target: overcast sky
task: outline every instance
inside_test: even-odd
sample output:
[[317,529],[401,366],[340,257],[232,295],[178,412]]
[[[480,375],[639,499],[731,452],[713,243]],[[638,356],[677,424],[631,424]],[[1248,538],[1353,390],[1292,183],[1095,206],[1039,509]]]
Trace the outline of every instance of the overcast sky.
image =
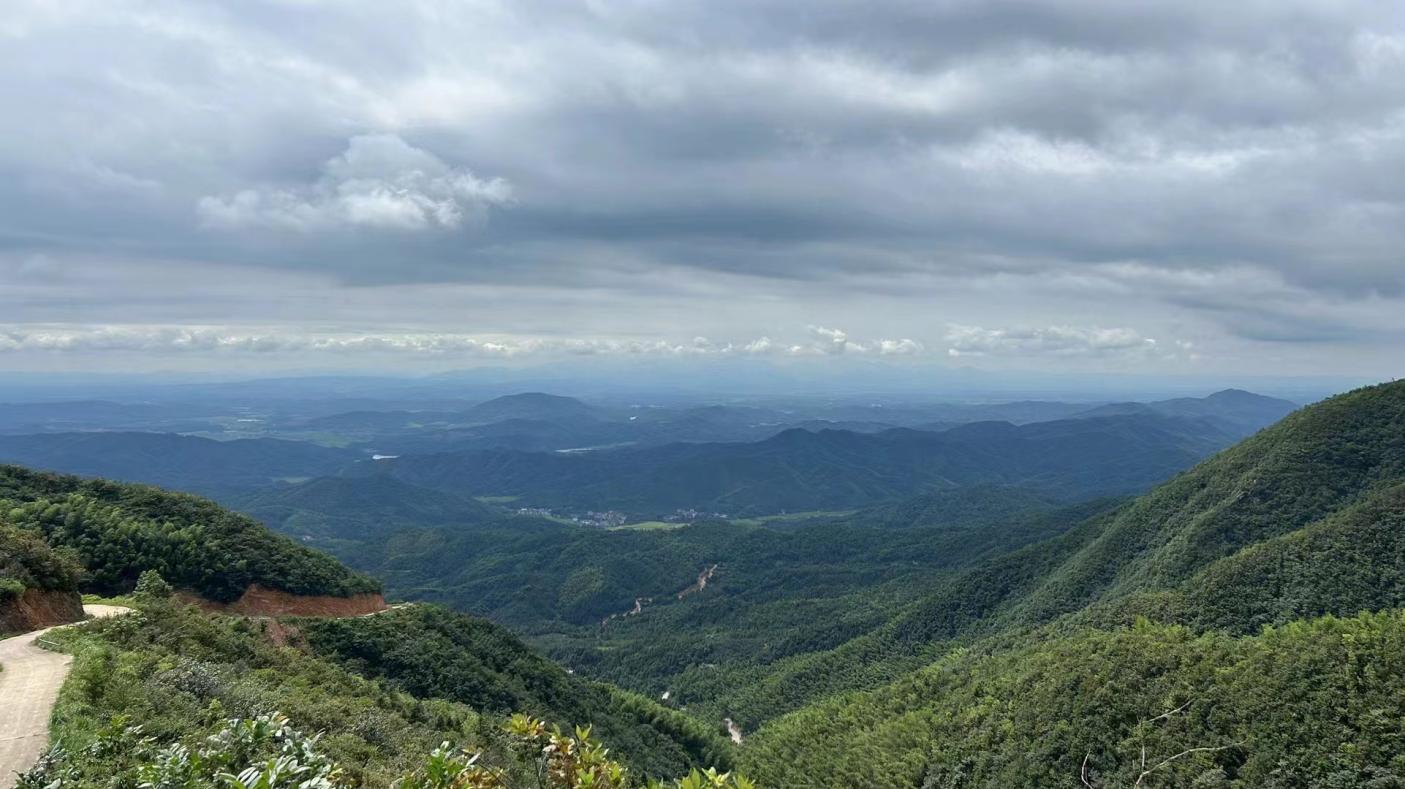
[[434,369],[548,361],[565,356],[764,358],[824,365],[846,357],[995,369],[1397,376],[1405,354],[1405,3],[1361,1],[1107,2],[741,0],[546,2],[8,0],[0,17],[0,369]]

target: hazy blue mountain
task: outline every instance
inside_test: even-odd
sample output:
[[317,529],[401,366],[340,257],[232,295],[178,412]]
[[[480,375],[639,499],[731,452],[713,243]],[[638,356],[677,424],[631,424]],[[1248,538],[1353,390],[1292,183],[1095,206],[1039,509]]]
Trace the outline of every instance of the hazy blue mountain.
[[152,484],[219,497],[236,491],[265,486],[281,479],[331,474],[361,454],[302,442],[268,439],[246,439],[226,441],[164,433],[130,432],[86,432],[7,436],[0,436],[0,460],[46,470]]
[[1247,436],[1278,421],[1298,408],[1296,404],[1289,401],[1229,388],[1204,398],[1181,398],[1143,403],[1112,403],[1079,413],[1077,417],[1100,417],[1104,416],[1153,413],[1169,416],[1216,420],[1227,429],[1241,436]]
[[231,503],[238,509],[255,517],[276,530],[295,536],[328,539],[369,539],[413,527],[472,525],[504,517],[501,511],[472,499],[410,484],[384,474],[359,477],[321,477],[299,483],[283,485],[244,496]]
[[463,411],[461,415],[465,422],[487,423],[513,419],[544,420],[595,418],[598,411],[578,399],[537,392],[529,392],[495,398]]
[[571,453],[491,451],[414,455],[386,461],[392,473],[408,481],[464,495],[512,495],[533,506],[624,510],[639,514],[662,514],[684,507],[739,515],[786,511],[849,508],[937,489],[980,484],[1014,485],[1038,490],[1067,501],[1143,490],[1232,442],[1235,436],[1213,421],[1140,414],[1016,425],[1000,422],[973,423],[938,433],[903,429],[866,434],[834,430],[788,430],[766,440],[752,443],[678,444],[647,448]]
[[159,430],[163,432],[174,432],[212,429],[217,426],[208,419],[218,413],[219,409],[192,404],[123,403],[97,400],[75,400],[73,401],[13,403],[0,404],[0,433],[69,432],[79,430]]

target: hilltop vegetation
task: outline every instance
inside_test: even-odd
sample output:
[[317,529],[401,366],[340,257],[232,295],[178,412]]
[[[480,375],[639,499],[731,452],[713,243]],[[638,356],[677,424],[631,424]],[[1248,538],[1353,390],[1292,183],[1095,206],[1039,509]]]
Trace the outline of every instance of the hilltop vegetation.
[[[54,716],[54,749],[20,785],[94,787],[116,785],[211,785],[219,771],[240,775],[247,766],[274,786],[387,786],[397,780],[430,781],[442,758],[458,759],[458,748],[478,755],[474,763],[500,782],[470,785],[513,787],[558,786],[550,782],[538,783],[538,757],[523,748],[548,745],[540,725],[519,715],[510,720],[495,706],[476,707],[440,698],[420,697],[361,676],[303,646],[300,627],[338,625],[306,619],[292,625],[204,614],[166,599],[144,598],[136,614],[104,620],[57,635],[77,659]],[[488,661],[510,655],[488,679],[515,688],[534,682],[561,695],[537,695],[544,713],[559,717],[574,696],[593,688],[525,655],[519,642],[498,627],[460,617],[458,625],[475,631],[471,649]],[[690,773],[689,762],[662,763],[663,749],[616,746],[611,757],[584,738],[568,736],[572,749],[596,748],[596,758],[582,763],[608,767],[602,775],[623,775],[622,781],[599,786],[640,785],[645,774],[663,778]],[[396,639],[404,653],[442,656],[425,630],[411,627]],[[444,612],[399,612],[402,624],[454,617]],[[645,715],[647,705],[639,703],[628,712]],[[448,683],[464,676],[445,668]],[[335,640],[336,634],[322,631],[318,640]],[[318,776],[329,783],[302,784]],[[628,725],[620,733],[639,737]]]
[[[79,629],[57,633],[76,660],[54,715],[53,739],[69,754],[88,754],[127,725],[141,725],[142,733],[162,744],[176,742],[197,743],[201,731],[216,728],[227,718],[250,718],[280,710],[310,732],[322,732],[320,747],[350,770],[353,783],[386,786],[394,777],[414,770],[424,755],[445,740],[491,748],[494,725],[466,705],[436,700],[421,700],[387,688],[295,648],[277,646],[267,621],[204,615],[191,608],[160,601],[128,616],[97,620]],[[106,785],[103,770],[111,761],[85,758],[76,760],[86,778],[77,785]]]
[[28,588],[50,591],[75,591],[82,576],[82,566],[69,552],[55,551],[38,535],[0,521],[0,602],[18,597]]
[[253,583],[295,594],[344,596],[379,591],[379,583],[350,571],[335,560],[271,532],[248,517],[224,509],[207,500],[140,485],[121,484],[32,471],[12,466],[0,466],[0,517],[29,534],[40,535],[51,547],[69,550],[88,571],[82,589],[108,595],[130,591],[143,571],[156,570],[174,585],[216,601],[234,601]]

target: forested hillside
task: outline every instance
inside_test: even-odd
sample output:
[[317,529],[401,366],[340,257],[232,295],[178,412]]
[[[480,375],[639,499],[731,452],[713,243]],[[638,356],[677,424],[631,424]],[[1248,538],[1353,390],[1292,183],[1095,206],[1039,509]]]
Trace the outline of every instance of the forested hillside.
[[[552,656],[583,673],[655,695],[672,689],[673,704],[706,704],[712,693],[682,694],[679,678],[700,672],[751,671],[790,656],[831,648],[884,625],[937,581],[989,558],[1060,533],[1116,503],[1104,500],[1058,510],[1018,490],[979,489],[931,494],[906,506],[762,525],[746,522],[709,521],[666,528],[602,530],[557,526],[526,533],[505,529],[441,529],[405,532],[349,557],[385,580],[392,594],[442,603],[514,626]],[[706,576],[706,588],[696,588],[701,574]]]
[[1400,747],[1405,706],[1405,613],[1395,612],[1300,621],[1250,637],[1146,623],[1113,630],[1082,630],[1054,639],[1040,634],[959,650],[879,690],[836,698],[777,721],[752,738],[742,753],[742,767],[766,786],[803,786],[815,770],[827,770],[835,785],[880,787],[1069,786],[1219,787],[1224,788],[1392,787],[1405,784],[1405,752]]
[[366,540],[384,537],[404,529],[438,526],[465,526],[502,518],[503,513],[473,499],[409,484],[383,474],[355,477],[323,477],[264,490],[234,499],[234,506],[285,534],[329,540]]
[[87,570],[83,588],[106,595],[130,591],[143,571],[154,569],[174,585],[219,602],[236,600],[252,583],[295,594],[344,596],[380,591],[378,582],[350,571],[331,557],[311,550],[272,532],[248,517],[224,509],[205,499],[141,485],[122,484],[33,471],[13,466],[0,466],[0,517],[29,534],[40,535],[52,547],[70,551]]
[[537,654],[499,625],[437,607],[417,605],[366,618],[304,620],[297,625],[313,651],[334,659],[371,678],[383,679],[417,697],[446,699],[464,703],[479,711],[501,714],[523,712],[563,724],[588,721],[600,737],[640,771],[657,776],[678,775],[697,765],[729,766],[732,756],[719,727],[711,727],[645,698],[568,674],[561,666]]
[[[1399,607],[1405,599],[1401,523],[1405,477],[1405,383],[1355,391],[1311,407],[1117,510],[1055,538],[958,574],[885,627],[837,649],[799,659],[733,692],[728,703],[745,720],[765,720],[796,697],[814,699],[865,686],[875,690],[830,701],[767,725],[749,757],[752,769],[776,779],[792,766],[847,763],[845,754],[863,752],[894,769],[881,784],[926,780],[935,787],[1034,776],[1074,775],[1088,752],[1101,787],[1137,774],[1127,757],[1142,737],[1159,737],[1158,752],[1172,747],[1157,731],[1166,727],[1184,747],[1223,747],[1177,764],[1168,782],[1223,779],[1237,786],[1355,785],[1368,778],[1399,781],[1393,728],[1380,729],[1371,721],[1394,714],[1381,705],[1401,692],[1401,667],[1390,652],[1405,633],[1396,613],[1342,622],[1329,617]],[[1139,713],[1095,713],[1119,708],[1097,685],[1124,682]],[[1136,727],[1136,722],[1192,701],[1199,705],[1162,727]],[[957,744],[942,728],[956,723],[990,729]],[[935,659],[930,667],[909,675],[915,661]],[[1045,720],[1070,721],[1050,736]],[[1255,634],[1267,623],[1285,628],[1281,633]],[[1300,720],[1287,730],[1264,722]],[[1125,631],[1139,615],[1148,623]],[[981,699],[1002,699],[991,709]]]

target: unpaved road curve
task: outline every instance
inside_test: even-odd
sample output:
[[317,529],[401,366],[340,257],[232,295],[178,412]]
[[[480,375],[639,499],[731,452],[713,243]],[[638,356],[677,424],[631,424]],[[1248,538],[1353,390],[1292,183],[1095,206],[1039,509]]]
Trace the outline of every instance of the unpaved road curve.
[[[51,628],[0,640],[0,789],[12,789],[20,772],[29,769],[48,746],[49,720],[61,686],[69,671],[72,656],[41,649],[33,643]],[[101,605],[84,605],[85,612],[94,617],[104,617],[129,612],[124,607]]]

